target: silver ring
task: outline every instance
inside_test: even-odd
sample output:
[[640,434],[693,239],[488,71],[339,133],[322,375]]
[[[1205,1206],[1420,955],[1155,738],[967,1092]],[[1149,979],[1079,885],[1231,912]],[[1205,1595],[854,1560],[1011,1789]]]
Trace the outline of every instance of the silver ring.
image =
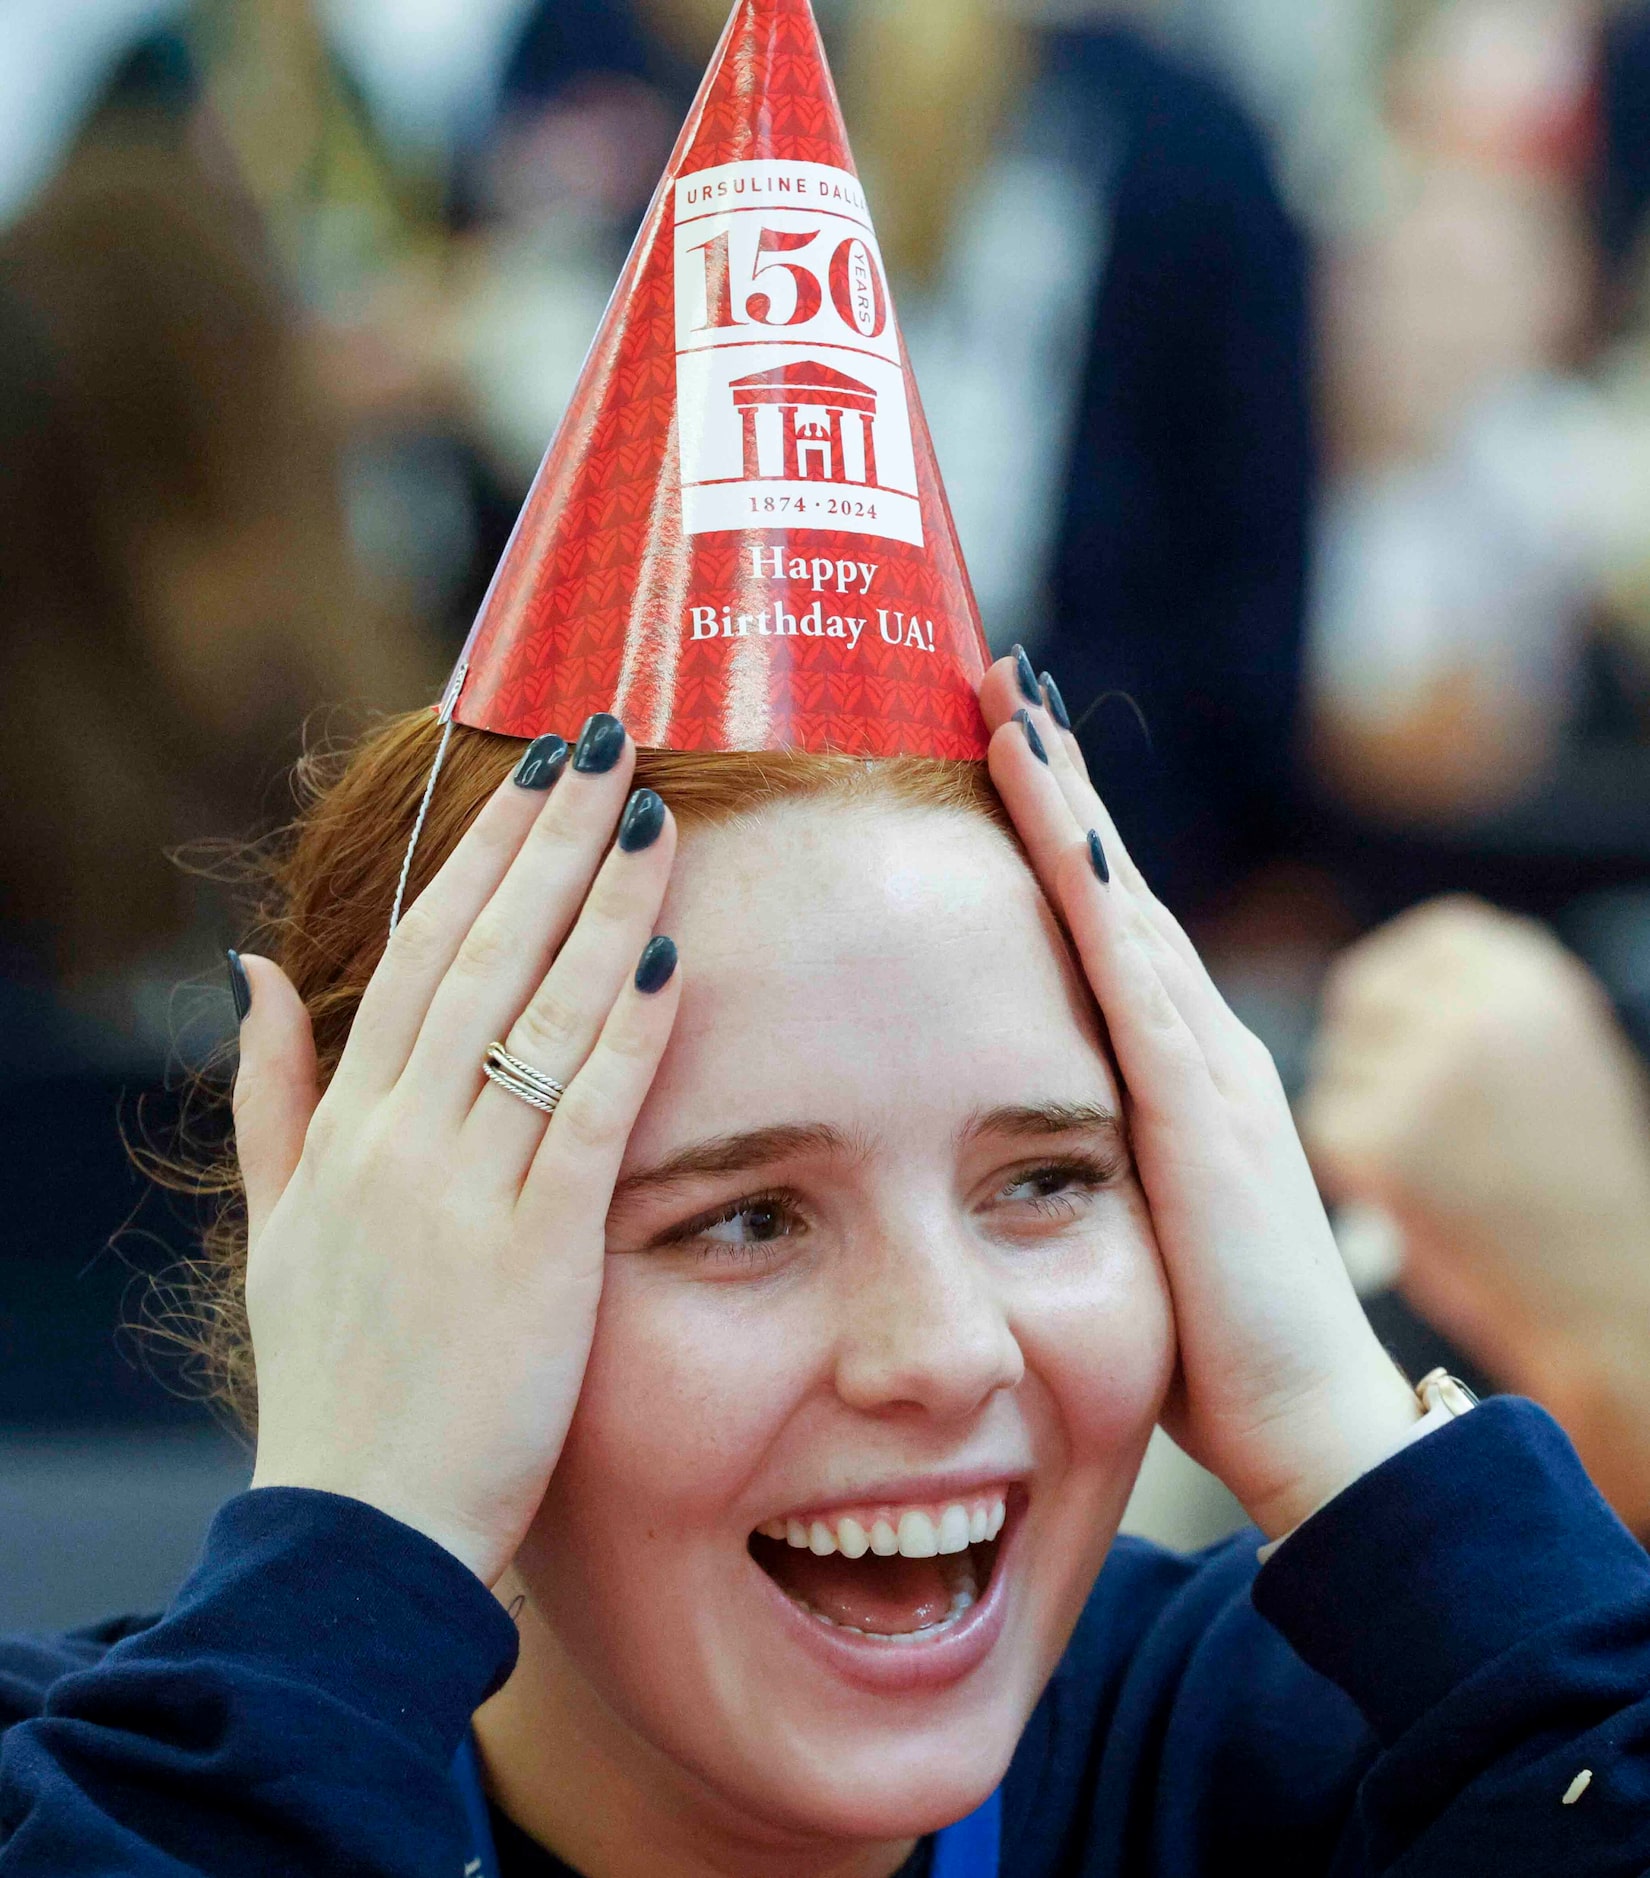
[[566,1092],[564,1085],[510,1054],[502,1043],[494,1042],[487,1051],[483,1064],[485,1076],[508,1093],[547,1116],[553,1116]]

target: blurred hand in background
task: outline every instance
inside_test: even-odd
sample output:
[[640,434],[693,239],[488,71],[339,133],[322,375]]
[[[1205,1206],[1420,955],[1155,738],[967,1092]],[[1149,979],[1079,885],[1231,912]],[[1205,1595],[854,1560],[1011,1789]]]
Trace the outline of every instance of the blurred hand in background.
[[1650,1096],[1640,1064],[1597,981],[1543,927],[1468,899],[1450,898],[1407,913],[1345,953],[1329,978],[1313,1071],[1302,1107],[1303,1132],[1331,1196],[1379,1205],[1397,1222],[1404,1243],[1400,1288],[1408,1301],[1502,1385],[1543,1402],[1567,1428],[1601,1489],[1635,1530],[1650,1531]]

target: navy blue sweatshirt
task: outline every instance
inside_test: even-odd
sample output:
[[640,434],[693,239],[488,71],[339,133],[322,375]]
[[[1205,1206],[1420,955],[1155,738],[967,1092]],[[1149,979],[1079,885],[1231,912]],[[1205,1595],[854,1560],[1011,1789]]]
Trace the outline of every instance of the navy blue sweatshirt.
[[[1351,1486],[1257,1570],[1253,1532],[1191,1559],[1122,1539],[1114,1547],[1067,1651],[1021,1742],[1005,1787],[1004,1878],[1221,1878],[1248,1871],[1297,1878],[1403,1873],[1420,1878],[1598,1878],[1650,1868],[1650,1559],[1597,1497],[1560,1430],[1531,1404],[1501,1399],[1427,1437]],[[474,1710],[509,1675],[517,1644],[511,1620],[466,1568],[427,1539],[357,1502],[296,1490],[265,1490],[232,1499],[213,1523],[199,1564],[163,1618],[0,1648],[0,1878],[237,1878],[346,1872],[358,1878],[461,1878],[467,1849],[447,1773]],[[563,1869],[500,1823],[504,1878],[540,1878]],[[1592,1779],[1572,1805],[1563,1801],[1583,1769]]]

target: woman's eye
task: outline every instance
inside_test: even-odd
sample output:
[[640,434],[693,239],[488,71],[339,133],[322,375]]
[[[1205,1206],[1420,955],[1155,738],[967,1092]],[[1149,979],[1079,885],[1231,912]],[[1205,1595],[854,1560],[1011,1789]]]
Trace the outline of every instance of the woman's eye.
[[1008,1201],[1043,1200],[1065,1191],[1074,1183],[1074,1176],[1062,1170],[1043,1170],[1023,1177],[1004,1188],[1002,1197]]
[[801,1210],[783,1194],[749,1196],[685,1222],[661,1235],[654,1243],[661,1248],[675,1247],[712,1264],[758,1266],[780,1257],[784,1243],[807,1229]]
[[694,1237],[725,1245],[755,1245],[769,1243],[786,1235],[794,1222],[778,1202],[756,1201],[743,1203],[735,1210],[697,1230]]
[[1042,1217],[1058,1221],[1076,1218],[1087,1200],[1106,1184],[1106,1175],[1100,1170],[1089,1166],[1049,1165],[1017,1173],[998,1190],[994,1202],[997,1207],[1028,1208]]

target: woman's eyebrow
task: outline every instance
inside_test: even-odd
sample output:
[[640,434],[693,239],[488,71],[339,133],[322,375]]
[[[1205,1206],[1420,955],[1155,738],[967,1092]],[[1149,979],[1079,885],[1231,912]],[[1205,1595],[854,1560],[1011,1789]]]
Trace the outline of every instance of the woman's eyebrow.
[[988,1135],[1042,1138],[1077,1133],[1102,1136],[1121,1154],[1127,1151],[1126,1132],[1118,1112],[1103,1104],[1049,1103],[1005,1106],[977,1113],[968,1119],[959,1132],[959,1141],[965,1143]]
[[803,1154],[844,1153],[852,1148],[847,1136],[827,1123],[779,1125],[710,1139],[689,1145],[655,1165],[625,1176],[616,1185],[612,1203],[615,1207],[644,1193],[667,1189],[701,1177],[743,1172]]

